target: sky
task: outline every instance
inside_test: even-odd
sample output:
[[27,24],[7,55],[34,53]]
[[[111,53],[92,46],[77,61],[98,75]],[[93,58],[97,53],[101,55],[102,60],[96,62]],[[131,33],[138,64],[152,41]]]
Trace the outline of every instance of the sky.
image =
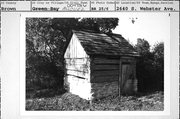
[[[130,43],[135,44],[137,43],[137,38],[141,38],[146,40],[149,42],[150,46],[155,46],[153,45],[159,42],[165,42],[166,40],[170,40],[170,18],[169,13],[133,13],[129,14],[125,13],[127,14],[122,14],[122,16],[118,16],[119,20],[118,26],[112,31],[115,33],[121,34],[125,39],[129,40]],[[136,22],[132,23],[132,19],[136,20],[134,21]]]

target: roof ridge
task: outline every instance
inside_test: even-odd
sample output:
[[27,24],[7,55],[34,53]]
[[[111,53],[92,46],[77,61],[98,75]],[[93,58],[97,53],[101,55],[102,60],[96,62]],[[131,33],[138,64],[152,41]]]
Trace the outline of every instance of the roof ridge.
[[109,36],[110,35],[115,35],[123,37],[121,36],[123,35],[115,33],[111,32],[112,33],[106,33],[98,31],[87,29],[72,29],[72,31],[76,31],[89,32],[94,33],[105,34]]
[[96,30],[83,29],[72,29],[72,31],[79,31],[86,32],[97,33],[101,33],[103,32],[94,31]]

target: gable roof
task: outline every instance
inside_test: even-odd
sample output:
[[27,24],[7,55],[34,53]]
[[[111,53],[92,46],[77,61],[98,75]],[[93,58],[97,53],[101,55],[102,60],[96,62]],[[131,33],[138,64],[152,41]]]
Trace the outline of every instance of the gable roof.
[[90,31],[81,31],[73,30],[73,33],[76,35],[84,49],[88,55],[112,55],[119,56],[123,55],[132,56],[138,56],[138,54],[135,50],[132,45],[130,45],[128,41],[124,39],[121,35],[117,34],[108,34],[96,32]]

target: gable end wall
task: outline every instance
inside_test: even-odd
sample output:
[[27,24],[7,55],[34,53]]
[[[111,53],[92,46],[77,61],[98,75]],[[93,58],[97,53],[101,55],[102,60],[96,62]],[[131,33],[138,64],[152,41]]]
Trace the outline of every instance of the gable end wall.
[[82,98],[89,100],[91,99],[91,92],[90,75],[90,66],[89,57],[86,53],[81,45],[80,41],[77,38],[75,34],[73,34],[73,35],[65,53],[64,57],[65,57],[66,70],[66,74],[64,79],[64,83],[66,88],[67,89],[73,94],[80,96]]

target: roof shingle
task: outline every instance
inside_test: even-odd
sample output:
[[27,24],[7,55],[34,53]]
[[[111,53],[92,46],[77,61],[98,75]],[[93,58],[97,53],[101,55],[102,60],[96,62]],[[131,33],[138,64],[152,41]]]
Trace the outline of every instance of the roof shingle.
[[138,56],[138,54],[135,50],[132,45],[128,44],[130,43],[120,35],[118,34],[108,34],[102,33],[91,31],[81,31],[73,30],[73,32],[77,37],[82,45],[84,49],[88,55],[112,55],[119,56],[123,55],[134,56]]

